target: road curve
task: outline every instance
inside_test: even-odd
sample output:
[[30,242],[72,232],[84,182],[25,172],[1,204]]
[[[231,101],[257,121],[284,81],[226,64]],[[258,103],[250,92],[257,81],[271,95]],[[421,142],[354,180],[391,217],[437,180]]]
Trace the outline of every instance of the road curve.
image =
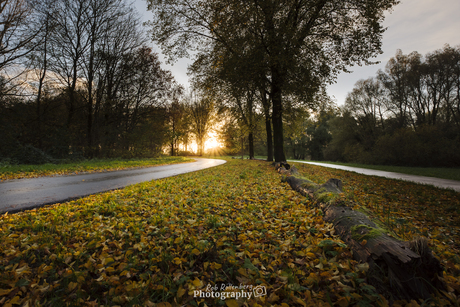
[[134,169],[77,175],[61,176],[11,180],[0,183],[0,213],[10,212],[11,213],[34,208],[50,204],[63,202],[97,193],[118,189],[134,184],[147,181],[169,177],[205,169],[227,163],[223,160],[198,158],[196,162],[176,164]]
[[413,182],[421,184],[425,184],[447,189],[452,189],[456,191],[456,192],[460,192],[460,181],[439,178],[423,176],[406,174],[392,172],[361,168],[330,164],[324,163],[312,162],[293,160],[289,160],[289,162],[293,162],[310,164],[325,167],[339,169],[354,172],[365,175],[383,177]]

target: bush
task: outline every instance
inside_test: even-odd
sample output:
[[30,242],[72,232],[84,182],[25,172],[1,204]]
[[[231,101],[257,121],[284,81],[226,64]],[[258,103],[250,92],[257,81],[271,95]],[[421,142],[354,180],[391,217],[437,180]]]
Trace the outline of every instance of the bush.
[[425,167],[455,167],[460,165],[460,135],[458,129],[443,127],[443,125],[419,125],[416,130],[410,128],[388,129],[385,134],[378,136],[375,141],[374,145],[365,146],[365,143],[372,144],[369,140],[373,135],[360,134],[359,127],[351,122],[345,122],[346,118],[339,118],[332,122],[333,131],[333,138],[324,151],[325,159],[329,161],[338,161],[358,163],[380,165],[418,166]]
[[16,149],[11,158],[11,162],[17,164],[41,164],[50,163],[54,162],[53,158],[41,150],[31,145],[24,145],[26,146],[19,145]]
[[451,167],[460,165],[460,141],[458,136],[456,139],[447,138],[440,127],[432,126],[422,126],[415,130],[407,128],[401,129],[390,135],[384,135],[378,139],[373,149],[375,159],[373,164],[384,164],[413,166],[440,166]]

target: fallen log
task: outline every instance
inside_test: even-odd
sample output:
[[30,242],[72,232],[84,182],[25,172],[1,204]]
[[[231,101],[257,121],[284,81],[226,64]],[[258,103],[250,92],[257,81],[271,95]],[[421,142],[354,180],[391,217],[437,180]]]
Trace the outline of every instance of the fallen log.
[[291,169],[290,168],[290,165],[285,161],[281,162],[273,162],[272,164],[275,168],[277,171],[281,168],[283,168],[287,170]]
[[427,244],[427,240],[423,238],[408,242],[404,242],[390,236],[381,228],[369,219],[365,214],[351,209],[340,195],[342,191],[342,182],[338,179],[330,179],[322,185],[317,184],[307,179],[295,176],[288,170],[279,167],[278,172],[284,175],[282,180],[287,183],[296,191],[313,199],[324,212],[324,220],[333,224],[336,232],[345,243],[352,249],[354,260],[365,262],[369,264],[368,283],[373,286],[391,302],[398,300],[427,299],[431,298],[433,294],[440,290],[446,290],[446,286],[441,278],[443,269],[438,259],[434,257]]

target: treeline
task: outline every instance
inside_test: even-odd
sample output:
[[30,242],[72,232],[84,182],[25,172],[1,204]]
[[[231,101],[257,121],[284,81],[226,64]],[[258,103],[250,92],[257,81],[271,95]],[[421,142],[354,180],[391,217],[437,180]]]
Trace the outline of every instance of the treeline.
[[445,47],[423,56],[416,52],[405,55],[399,50],[387,64],[384,71],[379,71],[376,77],[358,81],[352,91],[347,97],[344,106],[334,115],[324,113],[309,127],[318,133],[327,129],[329,133],[320,135],[308,134],[310,139],[322,144],[322,152],[318,158],[334,161],[357,162],[361,163],[418,166],[460,166],[460,47]]
[[146,44],[145,34],[141,28],[141,23],[132,6],[123,0],[63,0],[31,1],[10,0],[2,2],[0,14],[2,27],[0,31],[1,44],[0,53],[0,131],[1,137],[0,158],[21,163],[38,163],[53,159],[105,157],[133,157],[158,155],[171,136],[170,125],[171,103],[179,100],[183,89],[176,84],[170,72],[162,69],[158,57]]

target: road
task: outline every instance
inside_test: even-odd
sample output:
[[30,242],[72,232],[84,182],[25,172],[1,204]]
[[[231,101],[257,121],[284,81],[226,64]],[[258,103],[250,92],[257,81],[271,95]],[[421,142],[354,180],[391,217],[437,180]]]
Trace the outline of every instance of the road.
[[451,180],[439,178],[405,174],[392,172],[352,167],[323,163],[302,161],[294,160],[287,161],[293,163],[291,162],[303,163],[344,170],[358,173],[366,175],[383,177],[402,180],[423,184],[431,185],[442,188],[452,189],[460,193],[460,181]]
[[0,213],[8,212],[12,213],[45,205],[63,202],[97,193],[118,189],[134,184],[147,181],[164,178],[217,166],[227,162],[223,160],[211,159],[206,159],[198,158],[196,162],[176,164],[134,169],[107,172],[65,176],[44,177],[36,178],[11,180],[0,183]]

